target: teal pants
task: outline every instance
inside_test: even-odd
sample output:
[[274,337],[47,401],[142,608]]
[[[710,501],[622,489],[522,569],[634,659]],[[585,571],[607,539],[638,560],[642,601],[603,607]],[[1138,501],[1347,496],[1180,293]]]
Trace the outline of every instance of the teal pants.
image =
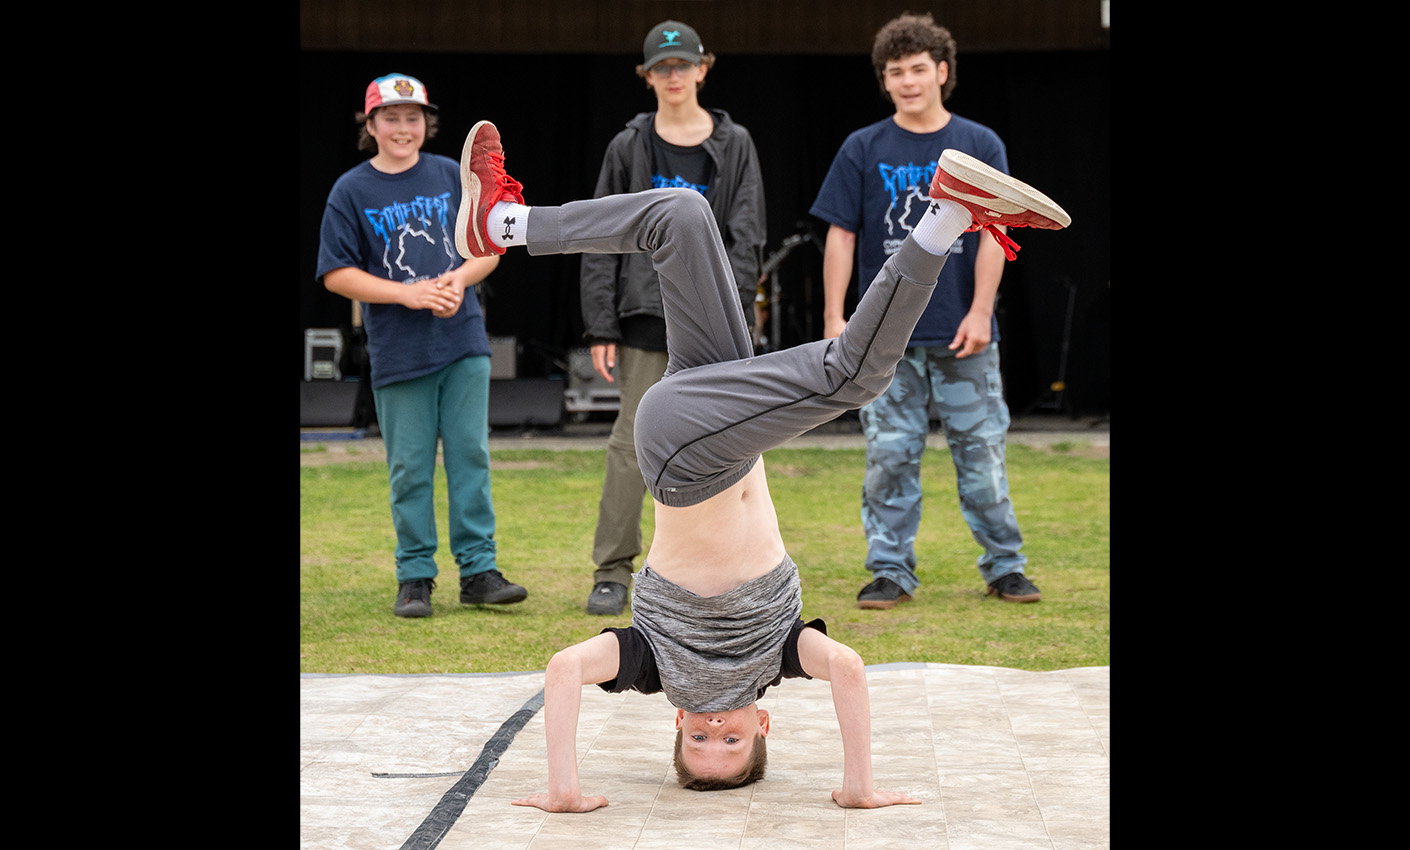
[[434,558],[438,544],[433,487],[440,437],[447,483],[449,544],[461,578],[496,568],[495,519],[491,494],[488,436],[489,356],[474,356],[461,359],[432,374],[374,389],[378,423],[386,447],[393,523],[397,538],[395,557],[397,582],[434,578],[439,573]]

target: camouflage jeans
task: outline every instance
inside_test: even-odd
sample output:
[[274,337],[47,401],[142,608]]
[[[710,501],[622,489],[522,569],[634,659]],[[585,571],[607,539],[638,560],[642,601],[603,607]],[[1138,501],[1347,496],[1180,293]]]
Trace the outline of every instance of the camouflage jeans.
[[929,406],[933,397],[953,458],[961,512],[975,541],[985,550],[976,563],[986,584],[1010,572],[1022,573],[1027,558],[1018,551],[1023,544],[1010,498],[1005,466],[1005,438],[1011,417],[1003,397],[997,344],[991,344],[979,353],[959,360],[945,346],[908,348],[886,393],[859,410],[868,448],[861,514],[868,543],[867,567],[877,577],[887,577],[913,594],[918,584],[914,543],[921,519],[921,461],[929,428]]

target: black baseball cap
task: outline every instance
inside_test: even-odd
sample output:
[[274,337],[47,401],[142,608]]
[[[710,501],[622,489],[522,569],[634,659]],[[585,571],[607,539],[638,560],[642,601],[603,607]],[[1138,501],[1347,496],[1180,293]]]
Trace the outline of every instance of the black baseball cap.
[[667,20],[651,28],[643,42],[644,68],[648,69],[665,59],[678,58],[696,65],[701,63],[704,52],[699,36],[693,28],[678,21]]

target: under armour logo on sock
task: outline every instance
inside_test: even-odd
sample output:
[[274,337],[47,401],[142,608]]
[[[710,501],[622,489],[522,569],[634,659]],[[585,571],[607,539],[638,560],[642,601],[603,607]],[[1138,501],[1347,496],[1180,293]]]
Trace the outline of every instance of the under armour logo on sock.
[[506,216],[503,221],[504,227],[505,227],[503,237],[504,241],[512,241],[513,237],[511,228],[517,220],[513,217]]
[[938,215],[938,206],[933,200],[930,204],[927,212],[931,215]]

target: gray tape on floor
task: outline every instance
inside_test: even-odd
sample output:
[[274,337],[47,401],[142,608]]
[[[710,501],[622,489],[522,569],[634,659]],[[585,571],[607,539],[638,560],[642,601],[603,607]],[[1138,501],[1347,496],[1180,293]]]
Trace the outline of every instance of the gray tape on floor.
[[456,822],[471,798],[488,776],[516,735],[544,704],[544,692],[541,690],[506,721],[485,745],[476,761],[441,799],[422,823],[402,846],[400,850],[431,850],[437,846]]

